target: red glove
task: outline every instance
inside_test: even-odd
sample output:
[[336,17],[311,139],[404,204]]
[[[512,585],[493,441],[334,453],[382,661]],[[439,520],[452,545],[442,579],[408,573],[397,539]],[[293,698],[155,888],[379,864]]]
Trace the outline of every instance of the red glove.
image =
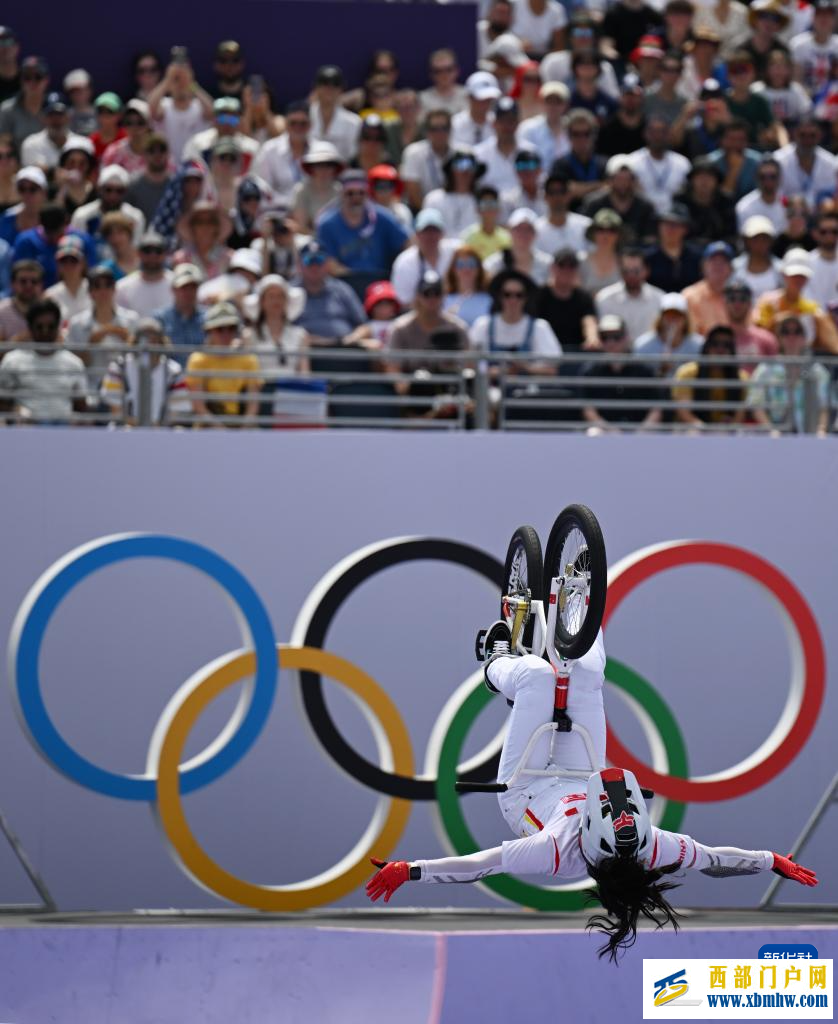
[[409,864],[404,861],[388,862],[375,858],[371,858],[371,863],[380,870],[370,879],[366,886],[366,891],[369,898],[374,902],[384,895],[384,903],[388,902],[395,891],[405,882],[409,880]]
[[798,864],[794,863],[791,857],[785,857],[773,852],[774,863],[772,871],[780,876],[793,880],[807,886],[816,886],[818,882],[815,872]]

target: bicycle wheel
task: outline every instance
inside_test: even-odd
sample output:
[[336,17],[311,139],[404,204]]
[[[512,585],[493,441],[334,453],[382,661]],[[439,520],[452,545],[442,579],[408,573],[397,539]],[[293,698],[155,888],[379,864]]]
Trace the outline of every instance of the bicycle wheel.
[[555,521],[548,539],[544,568],[543,597],[545,604],[545,613],[549,613],[550,590],[552,578],[563,575],[568,583],[559,596],[555,630],[555,646],[562,658],[579,659],[590,649],[595,640],[604,614],[607,584],[607,567],[605,547],[602,532],[596,516],[587,506],[576,504],[564,508]]
[[[505,615],[502,599],[506,596],[525,596],[528,589],[533,602],[543,600],[543,564],[541,544],[537,533],[532,526],[522,526],[515,531],[508,546],[504,569],[503,584],[501,596],[501,617]],[[523,629],[522,643],[528,648],[532,647],[535,618],[533,614]]]

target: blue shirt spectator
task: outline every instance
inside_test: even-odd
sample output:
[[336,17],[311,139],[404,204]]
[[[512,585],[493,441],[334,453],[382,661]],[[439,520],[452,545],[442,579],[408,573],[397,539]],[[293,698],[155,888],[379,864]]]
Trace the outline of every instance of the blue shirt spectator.
[[[735,119],[725,125],[720,140],[720,148],[710,153],[709,158],[722,172],[722,191],[731,196],[735,202],[757,187],[757,173],[761,158],[760,153],[748,147],[749,127],[745,122]],[[740,164],[735,180],[730,173],[732,161]]]
[[369,202],[365,172],[351,169],[340,176],[343,189],[340,205],[334,210],[323,214],[317,225],[317,240],[324,250],[350,272],[374,275],[378,279],[389,277],[393,262],[409,240],[407,232],[394,216],[383,207]]
[[337,342],[367,320],[363,307],[356,293],[345,283],[330,276],[326,269],[327,253],[315,241],[305,246],[300,254],[301,276],[296,283],[301,284],[306,294],[306,302],[303,314],[295,322],[310,334],[314,340]]
[[[195,347],[203,345],[205,312],[198,304],[197,298],[199,285],[203,282],[203,273],[195,264],[185,263],[176,267],[173,273],[172,282],[174,301],[172,305],[156,313],[156,317],[173,346],[188,346]],[[176,351],[172,354],[178,362],[185,365],[189,352]]]
[[44,269],[44,286],[49,287],[58,281],[56,254],[60,238],[65,234],[75,235],[81,239],[88,268],[96,264],[96,249],[94,241],[89,235],[68,227],[68,218],[65,208],[57,204],[47,204],[42,210],[40,216],[40,226],[23,231],[14,242],[12,261],[27,259],[36,260]]

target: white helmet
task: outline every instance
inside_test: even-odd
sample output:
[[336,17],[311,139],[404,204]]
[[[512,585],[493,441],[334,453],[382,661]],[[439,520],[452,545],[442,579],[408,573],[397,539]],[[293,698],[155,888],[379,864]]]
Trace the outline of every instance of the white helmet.
[[589,776],[586,801],[581,828],[581,846],[583,855],[589,864],[595,865],[606,857],[612,857],[650,861],[652,850],[652,825],[638,781],[632,771],[616,768],[608,768]]

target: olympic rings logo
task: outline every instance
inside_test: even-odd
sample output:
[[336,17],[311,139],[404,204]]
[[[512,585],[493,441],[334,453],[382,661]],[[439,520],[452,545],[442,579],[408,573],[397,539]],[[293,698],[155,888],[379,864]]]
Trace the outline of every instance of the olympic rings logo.
[[[9,644],[9,675],[20,721],[36,751],[66,777],[102,795],[150,803],[173,856],[196,882],[228,901],[268,911],[294,911],[335,902],[365,882],[371,852],[387,857],[396,846],[407,823],[412,801],[433,799],[450,852],[469,853],[477,849],[453,786],[457,778],[482,782],[495,777],[503,731],[467,762],[458,763],[470,727],[491,698],[478,669],[447,700],[431,733],[422,776],[416,775],[410,735],[387,691],[359,667],[324,649],[331,621],[358,585],[383,569],[414,560],[436,560],[457,564],[485,578],[497,600],[503,575],[502,563],[479,549],[450,540],[412,537],[386,540],[353,553],[327,573],[304,602],[293,627],[290,645],[277,644],[267,611],[250,583],[224,558],[197,543],[163,535],[125,534],[101,538],[68,553],[39,578],[24,600],[14,621]],[[51,721],[41,694],[38,653],[56,607],[80,581],[108,565],[138,558],[160,558],[184,564],[208,576],[225,592],[240,625],[243,646],[199,669],[171,698],[151,735],[145,774],[129,775],[108,771],[84,758],[65,741]],[[305,714],[325,751],[350,776],[380,794],[373,817],[360,839],[341,861],[318,876],[287,886],[256,885],[230,874],[205,853],[186,820],[181,797],[217,780],[247,754],[267,721],[275,697],[279,667],[299,672]],[[690,777],[685,743],[674,715],[652,685],[627,666],[610,657],[605,678],[621,691],[638,717],[652,754],[652,765],[641,764],[608,729],[608,760],[627,766],[666,800],[654,810],[660,827],[678,830],[687,802],[731,799],[767,783],[796,758],[812,731],[824,697],[825,657],[818,626],[806,601],[788,578],[761,558],[741,548],[708,542],[676,541],[640,550],[617,564],[610,572],[606,625],[633,590],[658,573],[687,564],[713,564],[743,573],[769,592],[781,616],[791,649],[792,675],[788,698],[777,725],[758,750],[735,766],[703,778]],[[376,740],[378,765],[365,759],[347,743],[329,713],[321,689],[324,675],[345,687],[362,709]],[[510,876],[492,876],[480,884],[503,898],[538,909],[576,909],[582,906],[585,882],[556,887],[530,885]],[[197,718],[219,695],[243,679],[247,680],[231,719],[213,742],[189,761],[180,763],[186,743]]]

